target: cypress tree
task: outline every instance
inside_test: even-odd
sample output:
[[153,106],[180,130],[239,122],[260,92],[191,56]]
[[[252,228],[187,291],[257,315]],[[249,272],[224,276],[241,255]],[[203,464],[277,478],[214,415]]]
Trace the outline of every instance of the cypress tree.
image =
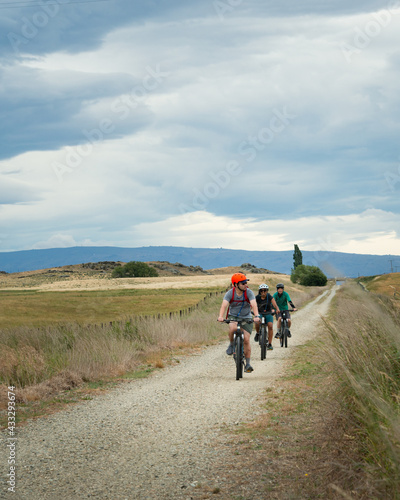
[[297,266],[302,265],[302,253],[299,248],[297,244],[295,244],[294,247],[293,261],[294,263],[294,270],[295,270]]

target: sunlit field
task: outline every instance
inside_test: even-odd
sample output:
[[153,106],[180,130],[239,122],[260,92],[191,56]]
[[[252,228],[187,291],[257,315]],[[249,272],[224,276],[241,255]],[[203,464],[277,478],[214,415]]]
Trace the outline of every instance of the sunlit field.
[[119,320],[139,315],[155,315],[184,310],[195,305],[211,293],[217,292],[222,289],[212,287],[201,289],[131,289],[111,290],[91,292],[72,291],[68,292],[40,292],[33,290],[0,291],[0,328],[9,328],[19,326],[46,326],[58,323],[69,322],[76,322],[80,324],[96,324]]

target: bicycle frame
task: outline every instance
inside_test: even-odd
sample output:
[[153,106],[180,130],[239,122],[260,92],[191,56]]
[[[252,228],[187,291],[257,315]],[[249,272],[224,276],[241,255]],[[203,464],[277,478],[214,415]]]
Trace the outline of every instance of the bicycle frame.
[[289,310],[282,310],[281,313],[281,330],[280,343],[281,347],[283,347],[287,348],[288,342],[288,337],[287,333],[288,329],[288,322],[287,313],[289,312],[293,312],[293,309]]
[[236,370],[236,381],[243,377],[243,369],[245,365],[244,348],[244,334],[241,327],[243,323],[253,323],[253,320],[231,320],[227,319],[223,321],[228,324],[232,322],[238,324],[234,333],[234,342],[235,350],[233,356],[235,362]]
[[267,354],[268,334],[268,328],[266,318],[267,314],[261,314],[259,315],[260,319],[259,340],[259,344],[261,349],[261,360],[265,359]]

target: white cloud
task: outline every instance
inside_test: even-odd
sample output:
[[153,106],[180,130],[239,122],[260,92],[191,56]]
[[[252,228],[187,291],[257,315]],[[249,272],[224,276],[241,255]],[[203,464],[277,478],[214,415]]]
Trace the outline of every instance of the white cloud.
[[32,248],[35,249],[57,248],[61,248],[72,247],[77,246],[77,242],[75,240],[71,235],[61,234],[55,234],[45,241],[41,241],[35,244]]
[[204,248],[214,248],[221,247],[234,249],[280,251],[287,250],[297,243],[303,250],[316,251],[334,251],[370,254],[400,254],[400,229],[397,215],[377,210],[368,210],[361,214],[353,214],[342,216],[318,216],[287,220],[273,220],[237,219],[225,216],[217,216],[204,211],[189,213],[157,222],[137,225],[132,228],[132,241],[136,242],[137,246],[154,245],[188,246]]
[[84,239],[77,242],[73,236],[69,234],[64,234],[61,233],[53,235],[45,241],[40,241],[36,243],[31,247],[34,249],[65,248],[79,246],[107,246],[110,244],[109,241],[103,240],[97,241],[93,241],[89,239]]
[[[330,249],[371,253],[398,252],[398,180],[389,185],[384,173],[398,171],[399,96],[395,86],[399,76],[400,15],[396,12],[374,37],[366,32],[377,17],[352,3],[352,15],[329,14],[299,16],[300,5],[286,2],[288,16],[280,3],[275,6],[257,0],[234,8],[222,23],[210,4],[207,15],[169,17],[144,15],[147,22],[110,23],[99,46],[86,45],[82,37],[72,53],[64,48],[2,67],[3,99],[10,118],[3,124],[10,156],[6,166],[15,172],[1,190],[7,203],[0,213],[0,223],[8,235],[7,248],[18,249],[34,246],[81,244],[88,240],[123,246],[170,244],[192,246],[287,250],[295,240],[306,249],[317,250],[329,245]],[[348,59],[343,55],[342,43],[351,44],[360,29],[371,38]],[[241,175],[232,175],[225,186],[215,185],[215,175],[226,170],[228,162],[236,162]],[[95,131],[107,119],[115,128],[98,140],[82,131]],[[278,129],[275,121],[277,110],[294,117]],[[181,216],[182,206],[205,211]],[[56,172],[54,164],[66,166]]]

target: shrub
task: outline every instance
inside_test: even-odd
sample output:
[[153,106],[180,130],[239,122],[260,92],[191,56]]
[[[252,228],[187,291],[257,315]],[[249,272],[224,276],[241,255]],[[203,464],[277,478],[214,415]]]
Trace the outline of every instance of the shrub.
[[293,269],[291,275],[291,281],[294,283],[298,283],[304,286],[325,286],[327,282],[327,278],[320,268],[313,266],[309,266],[301,264],[296,267],[296,269]]
[[158,273],[155,268],[152,267],[143,262],[131,261],[123,266],[119,266],[114,269],[112,276],[116,278],[131,277],[157,277]]

